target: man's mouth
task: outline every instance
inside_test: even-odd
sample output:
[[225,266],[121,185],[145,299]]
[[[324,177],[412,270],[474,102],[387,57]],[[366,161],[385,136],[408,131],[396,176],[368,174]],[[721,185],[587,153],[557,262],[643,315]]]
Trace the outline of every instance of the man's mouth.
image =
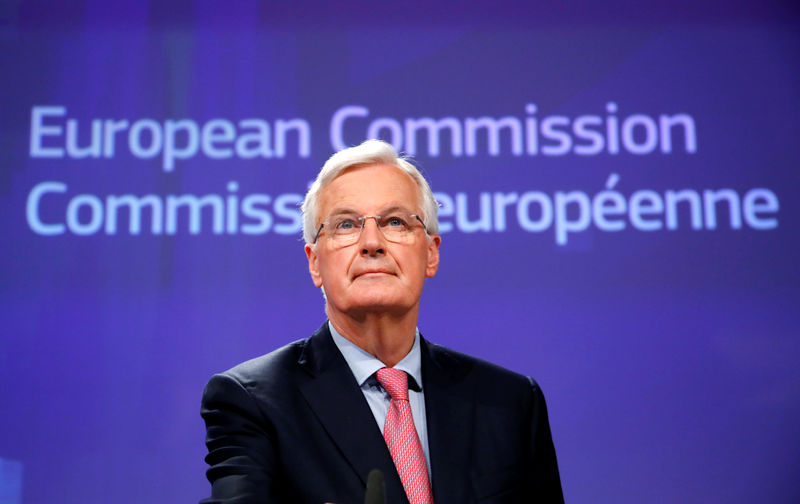
[[360,272],[354,277],[359,278],[364,277],[366,278],[383,276],[393,274],[389,271],[384,269],[369,269]]

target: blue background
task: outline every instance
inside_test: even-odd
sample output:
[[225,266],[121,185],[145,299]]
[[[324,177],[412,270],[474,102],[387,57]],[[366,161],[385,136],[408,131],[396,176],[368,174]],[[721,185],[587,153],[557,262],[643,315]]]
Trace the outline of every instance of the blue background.
[[[480,192],[582,191],[591,196],[603,190],[610,173],[621,176],[615,189],[627,196],[638,190],[733,189],[742,197],[751,188],[769,188],[781,202],[775,230],[731,229],[723,216],[717,229],[691,230],[683,213],[677,230],[603,232],[592,226],[558,246],[551,231],[530,234],[510,220],[506,231],[444,233],[440,273],[426,285],[419,326],[427,338],[535,377],[545,391],[567,501],[594,503],[689,502],[798,502],[800,461],[800,289],[798,209],[800,146],[800,16],[791,2],[615,2],[538,5],[524,2],[399,5],[364,0],[321,5],[304,2],[5,2],[0,9],[0,230],[0,459],[0,496],[15,504],[191,502],[208,495],[199,394],[210,375],[312,333],[324,320],[322,297],[310,281],[299,235],[191,234],[39,235],[26,222],[26,202],[33,186],[48,179],[69,185],[68,196],[53,197],[47,219],[63,218],[67,200],[77,194],[225,194],[228,181],[238,181],[240,195],[302,193],[332,150],[327,122],[345,104],[369,107],[371,117],[525,117],[525,104],[536,103],[539,116],[605,115],[606,102],[617,102],[620,116],[690,113],[697,126],[697,152],[544,156],[487,155],[484,145],[476,156],[415,156],[437,192],[468,194],[471,220],[477,218]],[[42,105],[63,105],[88,136],[90,119],[188,119],[305,118],[312,128],[310,157],[215,160],[199,155],[164,173],[159,158],[141,161],[120,147],[114,159],[40,159],[29,155],[31,108]],[[368,120],[352,121],[345,132],[348,144],[362,141]]]

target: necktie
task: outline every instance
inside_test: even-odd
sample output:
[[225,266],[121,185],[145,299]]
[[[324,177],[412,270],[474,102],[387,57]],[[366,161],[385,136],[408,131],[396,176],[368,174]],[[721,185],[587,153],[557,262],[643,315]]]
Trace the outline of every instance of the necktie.
[[408,380],[406,372],[398,369],[390,368],[383,368],[377,371],[377,379],[389,394],[391,398],[384,426],[384,437],[410,504],[433,504],[432,493],[424,454],[413,420],[411,409],[408,398]]

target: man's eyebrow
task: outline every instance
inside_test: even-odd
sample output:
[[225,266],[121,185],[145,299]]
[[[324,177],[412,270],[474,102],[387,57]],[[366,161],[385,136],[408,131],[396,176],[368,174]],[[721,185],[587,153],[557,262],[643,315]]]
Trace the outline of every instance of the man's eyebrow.
[[[341,215],[348,215],[363,216],[362,212],[349,207],[341,207],[339,208],[334,208],[329,215],[329,217]],[[411,213],[413,212],[401,204],[390,204],[390,206],[385,207],[378,212],[379,215],[383,215],[394,212],[401,211]]]
[[401,211],[410,213],[412,212],[405,207],[400,205],[395,204],[388,207],[386,207],[379,213],[382,215],[397,211]]
[[343,208],[334,208],[332,212],[331,212],[329,216],[346,215],[360,215],[358,214],[360,213],[353,209],[345,207],[341,207]]

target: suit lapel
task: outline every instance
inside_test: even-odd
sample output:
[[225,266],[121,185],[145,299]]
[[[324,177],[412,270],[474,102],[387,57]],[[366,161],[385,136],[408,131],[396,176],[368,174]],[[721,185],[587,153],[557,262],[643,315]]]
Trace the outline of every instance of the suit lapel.
[[475,388],[467,385],[466,376],[469,366],[449,352],[422,339],[422,368],[428,430],[428,441],[431,459],[432,483],[435,504],[453,503],[460,504],[470,501],[469,489],[464,487],[464,481],[468,481],[472,447],[475,399]]
[[300,386],[301,392],[324,428],[365,485],[368,473],[376,468],[384,472],[388,502],[392,504],[407,504],[407,499],[387,447],[364,396],[344,358],[334,344],[326,322],[307,342],[298,363],[312,378]]

